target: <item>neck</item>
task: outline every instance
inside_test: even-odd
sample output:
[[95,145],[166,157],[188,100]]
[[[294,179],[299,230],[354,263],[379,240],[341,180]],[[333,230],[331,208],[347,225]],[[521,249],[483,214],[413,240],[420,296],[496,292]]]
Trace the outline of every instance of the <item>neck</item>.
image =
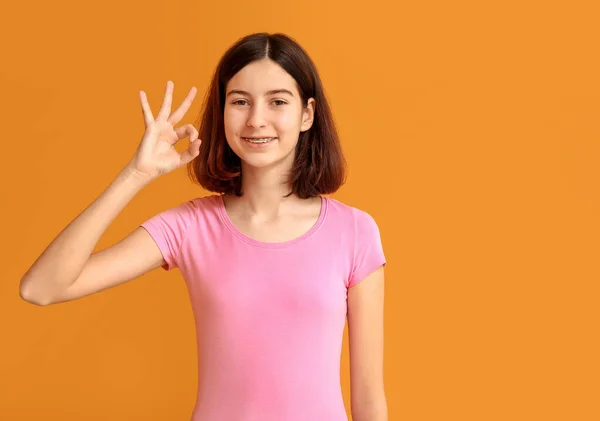
[[291,192],[291,187],[288,182],[289,178],[289,169],[283,170],[280,166],[260,168],[251,167],[242,163],[242,197],[236,198],[237,204],[241,206],[250,214],[270,216],[276,215],[283,211],[286,204],[292,203],[298,200],[297,196],[293,194],[288,197],[284,197]]

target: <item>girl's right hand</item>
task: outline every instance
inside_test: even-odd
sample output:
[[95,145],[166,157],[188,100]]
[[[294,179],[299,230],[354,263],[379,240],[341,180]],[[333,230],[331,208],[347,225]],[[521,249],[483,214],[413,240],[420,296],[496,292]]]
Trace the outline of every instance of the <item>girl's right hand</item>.
[[[190,123],[174,130],[173,126],[181,120],[191,105],[196,93],[196,87],[192,88],[180,106],[173,114],[169,115],[171,111],[172,94],[174,87],[173,82],[168,81],[162,106],[155,121],[144,91],[140,91],[140,97],[145,123],[146,130],[134,156],[129,164],[130,168],[137,173],[153,179],[185,165],[198,155],[201,141],[198,137],[198,132]],[[189,148],[180,154],[174,147],[175,143],[189,135],[190,143]]]

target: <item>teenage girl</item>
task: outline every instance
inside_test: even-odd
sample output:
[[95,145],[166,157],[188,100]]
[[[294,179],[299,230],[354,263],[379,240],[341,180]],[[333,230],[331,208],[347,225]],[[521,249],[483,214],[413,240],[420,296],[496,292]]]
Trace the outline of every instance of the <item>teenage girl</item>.
[[[169,80],[161,108],[154,118],[144,91],[139,92],[146,130],[135,154],[106,190],[59,234],[25,274],[19,286],[22,299],[41,306],[72,300],[119,285],[161,266],[167,271],[179,267],[189,292],[197,329],[199,385],[192,421],[347,421],[340,384],[340,358],[344,325],[348,317],[351,385],[351,410],[354,421],[387,421],[387,408],[383,380],[383,301],[385,260],[377,224],[369,214],[323,195],[334,193],[345,181],[344,160],[333,120],[316,67],[303,48],[285,34],[258,33],[243,37],[228,49],[218,63],[204,102],[199,130],[190,124],[175,128],[191,105],[197,90],[193,87],[177,110],[170,112],[174,84]],[[213,194],[192,199],[150,218],[120,242],[102,251],[92,252],[102,234],[135,194],[151,181],[185,165],[194,181]],[[181,154],[173,146],[189,136],[189,148]]]

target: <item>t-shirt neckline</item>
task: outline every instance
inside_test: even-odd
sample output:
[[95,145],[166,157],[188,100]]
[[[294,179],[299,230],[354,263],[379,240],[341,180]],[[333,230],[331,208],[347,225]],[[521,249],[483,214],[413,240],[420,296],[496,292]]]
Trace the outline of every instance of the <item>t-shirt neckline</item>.
[[312,236],[320,227],[323,223],[327,212],[328,201],[325,196],[321,196],[321,207],[318,219],[312,227],[305,233],[297,238],[282,242],[265,242],[257,240],[243,233],[237,229],[230,219],[225,208],[223,195],[216,195],[218,212],[223,222],[232,233],[241,240],[251,245],[266,248],[285,248],[305,240]]

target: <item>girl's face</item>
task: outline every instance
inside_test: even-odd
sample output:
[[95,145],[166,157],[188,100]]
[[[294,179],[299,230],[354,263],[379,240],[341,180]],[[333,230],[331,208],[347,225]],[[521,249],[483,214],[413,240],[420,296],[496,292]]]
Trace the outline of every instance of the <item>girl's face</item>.
[[283,68],[269,59],[263,59],[249,64],[242,69],[228,82],[225,93],[224,124],[226,138],[229,145],[245,164],[256,168],[277,166],[287,170],[291,168],[295,155],[295,149],[300,133],[307,130],[312,126],[315,100],[310,97],[307,107],[303,106],[295,81]]

